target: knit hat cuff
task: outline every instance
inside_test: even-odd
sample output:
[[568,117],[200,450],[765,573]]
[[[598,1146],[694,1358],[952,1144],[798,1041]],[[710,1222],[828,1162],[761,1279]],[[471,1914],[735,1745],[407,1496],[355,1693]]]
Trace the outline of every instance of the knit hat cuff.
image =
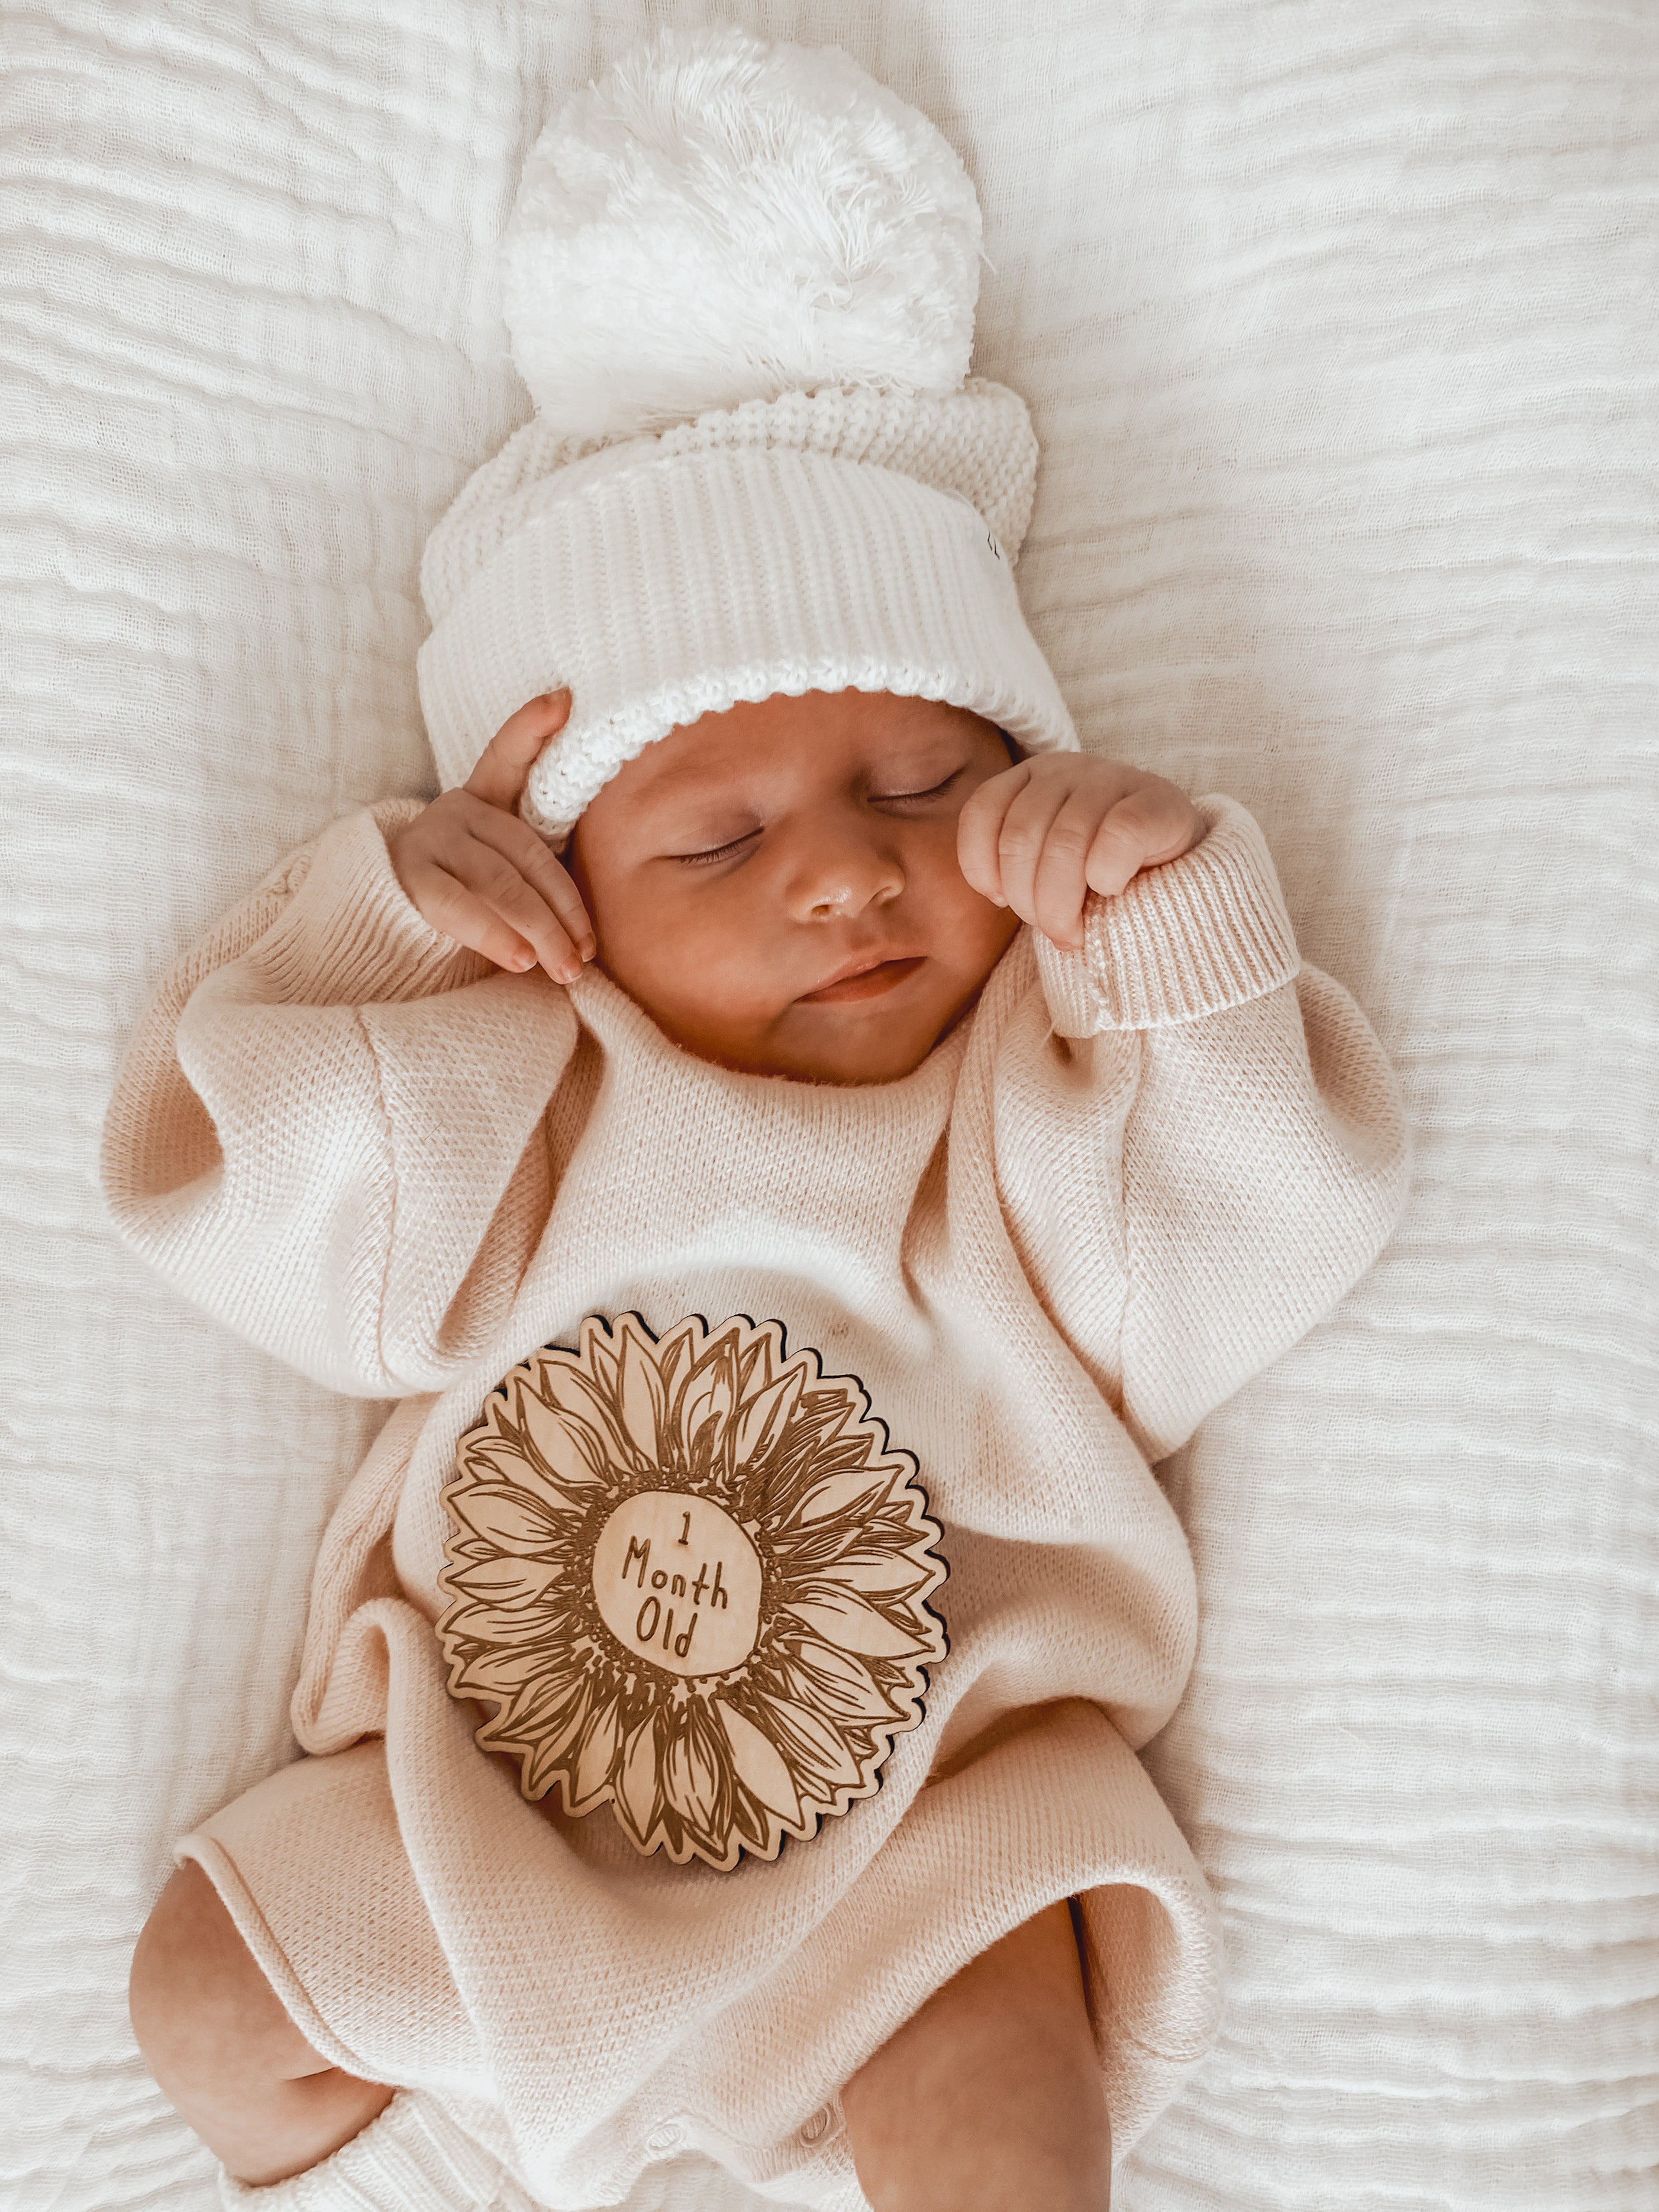
[[745,700],[850,688],[945,700],[995,720],[1026,750],[1076,750],[1079,739],[1052,673],[1024,620],[1007,556],[970,501],[888,468],[785,447],[661,455],[583,483],[511,537],[439,621],[418,656],[421,701],[444,787],[464,783],[495,730],[530,697],[567,685],[573,694],[569,720],[532,770],[520,811],[543,834],[562,839],[617,769],[670,730]]

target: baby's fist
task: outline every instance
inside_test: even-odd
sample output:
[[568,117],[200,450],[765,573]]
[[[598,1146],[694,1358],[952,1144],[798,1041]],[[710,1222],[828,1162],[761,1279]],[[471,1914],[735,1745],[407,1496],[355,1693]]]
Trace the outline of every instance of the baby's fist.
[[1175,860],[1200,842],[1207,826],[1188,798],[1168,781],[1128,766],[1078,752],[1038,754],[991,778],[969,796],[958,819],[957,854],[965,879],[983,896],[1013,911],[1063,949],[1078,950],[1083,943],[1082,916],[1088,891],[1115,896],[1140,870]]

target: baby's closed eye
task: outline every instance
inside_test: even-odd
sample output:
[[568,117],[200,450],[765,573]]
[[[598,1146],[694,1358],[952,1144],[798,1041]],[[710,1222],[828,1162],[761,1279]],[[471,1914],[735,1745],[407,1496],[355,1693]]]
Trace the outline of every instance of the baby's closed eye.
[[763,825],[758,824],[720,842],[700,846],[674,853],[668,856],[688,865],[696,866],[732,857],[758,837]]
[[[706,833],[707,840],[697,838],[666,856],[691,867],[734,858],[762,835],[766,824],[757,822],[741,830],[722,837],[716,832]],[[911,787],[893,790],[872,790],[865,794],[869,805],[902,807],[924,805],[948,797],[964,775],[963,767],[952,769],[943,779],[923,788]]]
[[869,795],[872,803],[885,805],[923,802],[945,797],[959,781],[964,771],[959,767],[940,781],[925,789],[908,789],[887,792],[873,792]]

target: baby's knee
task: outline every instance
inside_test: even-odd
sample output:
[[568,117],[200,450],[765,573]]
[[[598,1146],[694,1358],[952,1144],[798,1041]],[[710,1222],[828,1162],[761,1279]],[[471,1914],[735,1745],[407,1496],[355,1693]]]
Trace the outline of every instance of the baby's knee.
[[316,2060],[240,1936],[216,1888],[198,1864],[185,1863],[172,1875],[141,1934],[134,1955],[129,1985],[129,2013],[138,2046],[155,2080],[175,2101],[216,2089],[230,2090],[251,2075],[291,2075],[307,2070],[306,2060]]
[[1063,1903],[1036,1915],[974,1960],[931,1997],[847,2082],[842,2096],[860,2186],[876,2212],[1108,2212],[1110,2196],[1110,2124],[1068,1911]]

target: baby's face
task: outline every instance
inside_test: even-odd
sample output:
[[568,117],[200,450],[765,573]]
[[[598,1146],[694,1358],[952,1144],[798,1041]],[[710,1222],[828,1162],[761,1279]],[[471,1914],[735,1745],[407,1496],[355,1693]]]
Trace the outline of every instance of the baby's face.
[[912,1071],[974,1000],[1020,923],[969,886],[957,860],[957,820],[968,795],[1011,763],[996,726],[968,710],[934,702],[850,690],[749,702],[675,730],[622,768],[586,808],[564,857],[594,923],[599,966],[673,1039],[698,1055],[742,1071],[847,1084],[890,1081]]

